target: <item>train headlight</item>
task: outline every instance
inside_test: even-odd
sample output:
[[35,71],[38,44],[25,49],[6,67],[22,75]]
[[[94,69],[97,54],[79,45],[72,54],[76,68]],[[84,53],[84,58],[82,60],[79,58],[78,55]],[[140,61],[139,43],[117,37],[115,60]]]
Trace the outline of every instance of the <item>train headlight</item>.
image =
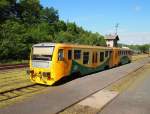
[[43,72],[43,76],[46,77],[50,76],[50,72]]
[[43,72],[43,76],[46,77],[47,76],[47,72]]
[[30,70],[27,70],[26,73],[28,75],[30,75]]
[[47,77],[47,80],[50,80],[51,79],[50,72],[43,72],[43,77]]
[[28,70],[26,71],[27,75],[34,74],[34,70]]

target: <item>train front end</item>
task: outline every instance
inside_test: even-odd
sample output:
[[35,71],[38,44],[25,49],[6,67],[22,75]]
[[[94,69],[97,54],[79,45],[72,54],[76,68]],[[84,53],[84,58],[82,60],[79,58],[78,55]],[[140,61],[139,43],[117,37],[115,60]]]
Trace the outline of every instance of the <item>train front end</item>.
[[56,82],[55,81],[53,75],[53,70],[52,72],[53,68],[52,69],[53,65],[53,61],[52,63],[54,48],[55,48],[55,44],[51,43],[39,43],[41,44],[37,44],[33,45],[30,56],[30,67],[28,73],[31,81],[36,83],[48,85],[51,85]]

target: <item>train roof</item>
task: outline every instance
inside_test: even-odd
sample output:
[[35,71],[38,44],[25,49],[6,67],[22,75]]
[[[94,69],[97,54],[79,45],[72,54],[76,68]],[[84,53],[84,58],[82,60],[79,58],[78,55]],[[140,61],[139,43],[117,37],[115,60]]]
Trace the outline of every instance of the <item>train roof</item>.
[[55,43],[50,43],[46,42],[48,43],[42,43],[34,44],[33,47],[39,47],[43,46],[46,47],[55,46],[57,44]]
[[109,47],[98,46],[92,45],[88,45],[74,44],[69,44],[65,43],[67,44],[63,43],[58,43],[59,46],[64,47],[69,47],[82,48],[92,48],[90,49],[95,48],[100,49],[98,48],[105,49],[112,49]]
[[83,48],[94,48],[101,49],[99,48],[104,49],[111,49],[109,50],[114,49],[127,50],[132,50],[130,49],[124,48],[112,47],[114,48],[108,47],[98,46],[92,45],[94,46],[90,45],[84,45],[76,44],[62,43],[57,43],[45,42],[47,43],[42,43],[34,44],[33,47],[41,47],[42,46],[47,47],[56,46],[57,45],[61,47],[70,47]]
[[62,43],[50,43],[46,42],[48,43],[42,43],[34,44],[33,47],[38,47],[45,46],[43,47],[56,46],[57,45],[63,47],[70,47],[83,48],[99,48],[108,49],[112,49],[108,47],[96,46],[92,45],[94,46],[88,45],[84,45],[76,44]]

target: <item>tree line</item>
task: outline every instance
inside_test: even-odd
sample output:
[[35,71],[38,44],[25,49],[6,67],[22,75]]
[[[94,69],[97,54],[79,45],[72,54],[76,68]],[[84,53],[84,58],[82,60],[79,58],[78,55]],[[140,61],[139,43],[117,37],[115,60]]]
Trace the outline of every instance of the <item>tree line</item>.
[[123,44],[119,44],[119,47],[125,47],[123,46],[128,47],[131,49],[136,53],[147,53],[148,54],[150,50],[150,44],[136,45],[129,45]]
[[0,3],[0,59],[1,61],[6,60],[21,60],[28,59],[31,47],[34,44],[42,42],[60,42],[81,44],[96,45],[106,45],[105,41],[103,36],[98,33],[93,33],[90,31],[85,30],[74,22],[66,22],[62,20],[59,19],[59,15],[58,10],[52,7],[44,7],[40,4],[39,0],[1,0]]

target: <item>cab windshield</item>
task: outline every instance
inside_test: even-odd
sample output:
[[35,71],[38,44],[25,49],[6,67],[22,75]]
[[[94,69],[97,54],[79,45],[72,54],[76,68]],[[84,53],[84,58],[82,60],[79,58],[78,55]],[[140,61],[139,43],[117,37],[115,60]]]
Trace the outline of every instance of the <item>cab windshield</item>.
[[40,60],[51,61],[52,59],[52,55],[32,55],[32,60]]
[[33,47],[32,58],[32,60],[39,60],[48,61],[52,61],[52,58],[54,47]]

